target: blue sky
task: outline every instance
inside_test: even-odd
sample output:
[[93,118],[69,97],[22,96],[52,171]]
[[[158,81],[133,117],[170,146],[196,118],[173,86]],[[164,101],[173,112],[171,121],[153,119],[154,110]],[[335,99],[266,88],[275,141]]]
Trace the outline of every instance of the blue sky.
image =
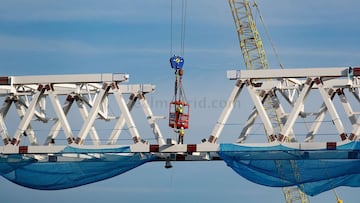
[[[167,107],[156,105],[156,101],[167,101],[172,98],[173,73],[168,62],[170,55],[170,0],[142,0],[134,1],[112,0],[99,1],[93,0],[60,1],[52,0],[0,0],[0,75],[58,74],[120,72],[130,73],[130,83],[151,83],[157,85],[156,93],[148,97],[156,115],[167,115]],[[173,163],[174,169],[165,170],[162,163],[149,163],[120,176],[97,183],[77,188],[60,191],[39,191],[23,188],[0,178],[0,190],[2,202],[17,202],[30,200],[34,202],[50,201],[54,203],[77,202],[176,202],[283,202],[283,195],[280,189],[260,186],[245,180],[236,174],[222,162],[206,162],[202,163]],[[331,67],[360,65],[360,15],[358,11],[360,2],[353,0],[337,0],[299,1],[277,0],[270,1],[258,0],[265,22],[285,67]],[[244,69],[244,66],[229,6],[226,0],[188,0],[185,47],[184,86],[188,99],[193,103],[191,128],[185,138],[185,143],[198,143],[203,138],[207,138],[221,111],[221,103],[226,100],[233,86],[233,82],[227,81],[225,71],[229,69]],[[174,9],[173,32],[173,49],[179,54],[180,6]],[[358,188],[340,188],[336,190],[345,202],[356,202]],[[331,191],[310,198],[310,202],[335,202],[335,197]],[[271,67],[278,67],[270,46],[262,32]],[[166,126],[166,121],[160,121],[165,137],[175,137]],[[237,137],[238,132],[233,130],[226,131],[236,135],[220,140],[230,142]],[[175,0],[173,5],[178,5],[179,0]]]

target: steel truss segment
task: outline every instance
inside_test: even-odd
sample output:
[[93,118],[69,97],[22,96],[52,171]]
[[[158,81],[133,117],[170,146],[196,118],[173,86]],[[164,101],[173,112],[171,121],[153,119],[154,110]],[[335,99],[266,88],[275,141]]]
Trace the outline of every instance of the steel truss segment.
[[[37,140],[37,136],[30,123],[38,121],[45,123],[54,122],[49,128],[50,130],[44,138],[44,146],[55,146],[55,140],[62,128],[68,144],[74,144],[83,145],[87,136],[90,134],[93,146],[100,146],[101,144],[99,135],[96,130],[94,124],[95,119],[99,118],[106,121],[117,119],[117,123],[111,134],[107,144],[114,145],[118,138],[122,128],[126,123],[135,143],[142,141],[130,113],[131,108],[134,106],[138,95],[142,95],[154,92],[156,86],[148,84],[141,84],[119,85],[118,83],[127,81],[129,75],[125,74],[81,74],[76,75],[61,75],[39,76],[9,76],[7,82],[0,84],[0,96],[6,97],[0,110],[0,132],[3,142],[6,146],[10,144],[18,146],[23,135],[28,136],[30,145],[38,145]],[[141,104],[158,143],[165,144],[161,133],[145,97],[142,97]],[[5,120],[6,115],[13,104],[14,104],[21,120],[14,135],[9,136]],[[70,122],[68,114],[73,106],[75,100],[83,121],[80,125],[80,129],[76,136],[70,126]],[[121,115],[115,116],[109,116],[109,96],[113,95],[118,105]],[[137,95],[126,104],[122,94]],[[48,113],[45,104],[50,101],[53,112]],[[63,106],[59,103],[64,99]]]
[[[355,140],[360,139],[360,120],[357,113],[353,111],[347,97],[343,94],[346,89],[355,96],[355,101],[360,102],[357,93],[359,89],[358,81],[360,77],[358,75],[354,76],[349,74],[350,68],[311,68],[309,69],[300,69],[294,70],[290,69],[280,70],[252,70],[228,71],[227,75],[229,79],[234,80],[248,81],[248,87],[252,100],[256,108],[250,114],[236,142],[242,143],[246,140],[257,117],[260,116],[267,133],[271,128],[268,120],[271,116],[268,111],[263,111],[267,108],[264,102],[267,99],[272,99],[275,111],[278,118],[283,125],[278,137],[277,141],[296,141],[289,138],[293,136],[293,128],[296,121],[299,117],[315,116],[310,129],[308,129],[304,142],[312,142],[315,136],[318,132],[328,111],[342,141],[348,138],[343,123],[337,111],[333,98],[338,95],[341,103],[352,126],[352,130],[348,139]],[[305,107],[305,101],[310,93],[315,90],[319,92],[323,103],[317,113],[308,113],[304,111]],[[280,92],[291,107],[291,111],[287,114],[282,107],[282,104],[275,92]],[[227,115],[233,109],[227,109]],[[261,98],[265,98],[261,101],[259,94],[262,94]],[[278,133],[274,128],[272,132]],[[280,76],[285,78],[279,78]]]
[[[306,113],[301,111],[304,107],[304,100],[311,89],[318,89],[324,101],[324,107],[321,107],[315,118],[316,124],[314,123],[312,127],[313,131],[308,133],[306,140],[312,140],[322,121],[326,112],[329,111],[342,139],[346,136],[344,128],[339,116],[336,111],[332,98],[327,91],[335,88],[354,128],[358,122],[355,115],[350,113],[352,110],[344,95],[338,93],[345,88],[350,90],[350,92],[354,94],[356,99],[360,101],[356,94],[359,88],[358,79],[359,81],[359,76],[355,77],[348,73],[351,68],[310,68],[305,69],[296,69],[274,70],[251,70],[229,71],[227,73],[228,78],[232,80],[251,80],[256,81],[257,84],[255,88],[258,92],[271,90],[273,88],[281,93],[288,102],[293,106],[292,111],[289,116],[282,119],[287,121],[286,122],[280,136],[280,141],[286,135],[286,137],[290,135],[292,130],[292,127],[299,113],[306,115]],[[238,140],[239,141],[243,141],[247,133],[252,120],[256,118],[254,112],[252,112]],[[310,88],[306,87],[307,81],[303,78],[318,78],[319,83],[311,84]],[[284,113],[280,107],[277,111],[280,115]],[[303,90],[305,86],[306,91]]]

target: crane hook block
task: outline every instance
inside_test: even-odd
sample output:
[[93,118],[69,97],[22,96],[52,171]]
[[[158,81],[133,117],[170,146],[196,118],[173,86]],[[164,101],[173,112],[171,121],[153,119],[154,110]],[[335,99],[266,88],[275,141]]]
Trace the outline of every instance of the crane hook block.
[[175,56],[174,54],[174,56],[170,58],[171,69],[172,68],[177,70],[182,69],[184,63],[184,59],[182,57],[178,56]]

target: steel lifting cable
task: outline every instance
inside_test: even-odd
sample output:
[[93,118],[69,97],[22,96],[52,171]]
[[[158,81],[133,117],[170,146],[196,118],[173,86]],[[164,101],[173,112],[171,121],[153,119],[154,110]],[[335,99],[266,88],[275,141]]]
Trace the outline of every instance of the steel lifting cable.
[[172,40],[173,36],[173,0],[169,1],[171,2],[170,11],[171,12],[170,19],[170,57],[172,57],[173,53],[173,38]]
[[[184,54],[185,38],[186,24],[186,20],[187,0],[181,0],[181,15],[180,40],[180,54],[183,58]],[[174,4],[173,0],[171,0],[171,7],[170,28],[170,57],[174,55],[173,46],[173,24],[174,24],[173,22]]]
[[270,34],[268,30],[266,25],[265,24],[259,8],[257,4],[256,0],[254,0],[253,8],[254,7],[255,7],[259,16],[260,19],[265,31],[267,37],[271,45],[277,60],[281,69],[283,69],[283,66],[277,51],[273,42],[270,36]]
[[185,38],[186,22],[186,16],[187,4],[187,0],[182,0],[182,13],[181,30],[181,44],[180,53],[183,58],[184,56],[184,52]]

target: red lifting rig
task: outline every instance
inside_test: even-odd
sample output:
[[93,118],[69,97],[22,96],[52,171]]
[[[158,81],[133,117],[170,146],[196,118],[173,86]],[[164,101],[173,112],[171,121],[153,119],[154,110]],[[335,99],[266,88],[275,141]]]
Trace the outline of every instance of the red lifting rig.
[[189,126],[189,115],[190,107],[186,100],[182,86],[182,82],[183,70],[182,68],[184,61],[182,57],[173,55],[175,56],[170,58],[170,63],[172,68],[175,69],[175,82],[174,97],[169,106],[169,127],[176,129],[181,129],[179,128],[183,127],[183,129],[187,129]]
[[189,120],[189,104],[185,102],[181,101],[173,101],[170,103],[169,110],[169,127],[180,129],[182,126],[185,130],[186,129],[188,128]]

